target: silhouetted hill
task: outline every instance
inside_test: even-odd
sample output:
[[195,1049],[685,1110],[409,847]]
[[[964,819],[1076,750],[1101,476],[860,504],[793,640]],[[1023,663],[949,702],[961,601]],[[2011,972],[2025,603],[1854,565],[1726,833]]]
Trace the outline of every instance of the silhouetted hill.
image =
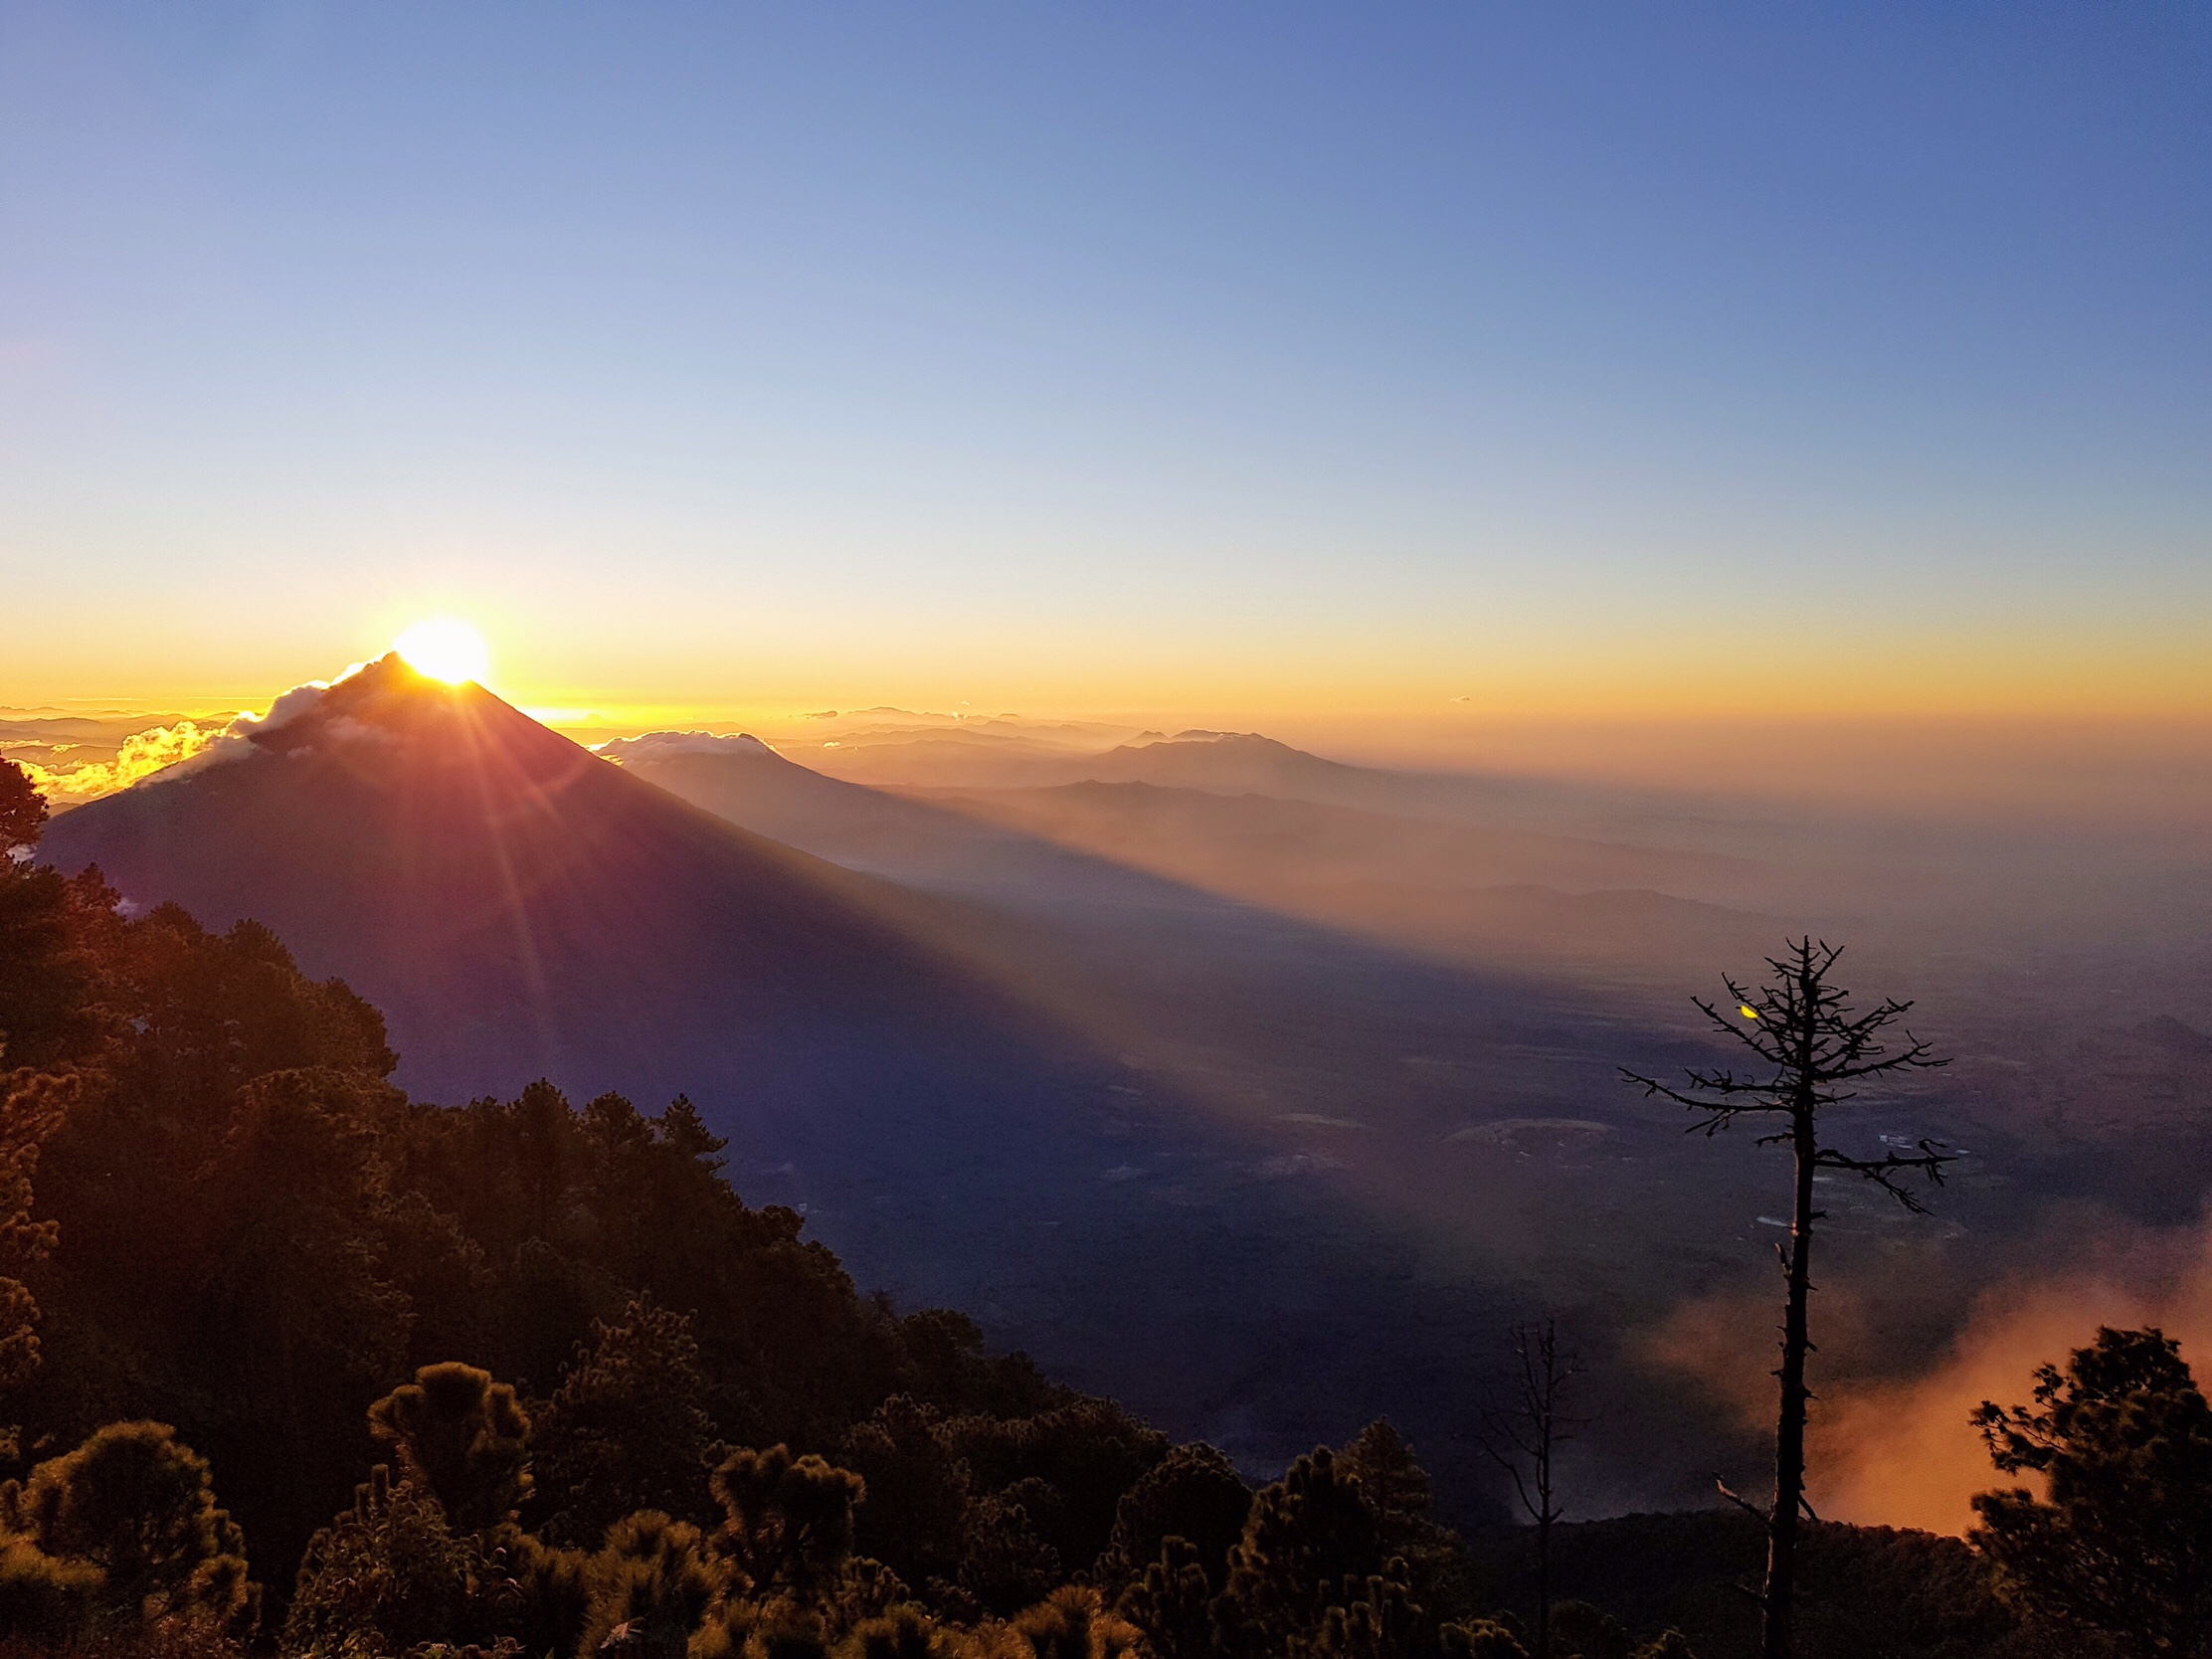
[[756,739],[687,733],[660,733],[605,744],[599,752],[640,777],[731,823],[845,866],[935,885],[990,879],[1018,854],[1026,838],[966,816],[825,775],[786,758]]
[[836,776],[873,784],[968,788],[1033,787],[1081,781],[1150,783],[1176,787],[1321,800],[1366,799],[1380,780],[1393,776],[1323,759],[1261,735],[1188,731],[1171,738],[1130,742],[1101,752],[1070,753],[1065,747],[981,729],[870,734],[807,752],[809,759]]
[[732,827],[551,733],[481,688],[426,681],[393,656],[332,687],[306,709],[178,774],[69,813],[55,824],[42,855],[70,871],[96,861],[130,901],[177,901],[213,926],[250,916],[279,931],[311,974],[339,974],[387,1013],[409,1090],[450,1101],[514,1088],[518,1079],[547,1075],[581,1098],[618,1085],[645,1100],[688,1092],[735,1141],[742,1169],[774,1171],[770,1196],[845,1210],[890,1185],[913,1197],[952,1181],[998,1224],[1033,1209],[1054,1169],[1094,1161],[1083,1144],[1104,1084],[1065,1033],[1052,1031],[916,935],[931,923],[926,902]]
[[1135,782],[1217,791],[1325,799],[1361,791],[1365,769],[1327,760],[1259,734],[1185,731],[1166,741],[1120,746],[1088,763],[1087,776],[1100,782]]

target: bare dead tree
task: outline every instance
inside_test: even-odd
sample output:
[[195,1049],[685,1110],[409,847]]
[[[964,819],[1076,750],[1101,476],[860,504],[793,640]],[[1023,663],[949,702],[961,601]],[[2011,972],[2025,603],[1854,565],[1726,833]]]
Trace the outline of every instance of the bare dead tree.
[[1761,1659],[1791,1659],[1791,1618],[1800,1513],[1811,1515],[1805,1496],[1806,1359],[1811,1350],[1808,1315],[1813,1227],[1826,1213],[1815,1207],[1815,1175],[1822,1170],[1852,1173],[1874,1183],[1914,1214],[1926,1208],[1902,1178],[1916,1174],[1938,1186],[1955,1155],[1932,1140],[1865,1159],[1821,1142],[1820,1113],[1855,1097],[1861,1082],[1948,1064],[1905,1029],[1901,1048],[1884,1035],[1913,1006],[1889,999],[1865,1014],[1853,1013],[1847,992],[1829,980],[1842,950],[1806,938],[1792,942],[1784,959],[1768,959],[1775,980],[1754,993],[1725,978],[1732,1008],[1726,1013],[1702,999],[1693,1000],[1713,1025],[1750,1049],[1759,1064],[1750,1076],[1727,1069],[1690,1069],[1681,1089],[1623,1068],[1624,1079],[1700,1114],[1689,1130],[1713,1136],[1745,1117],[1777,1125],[1755,1144],[1791,1148],[1795,1178],[1790,1242],[1776,1248],[1788,1289],[1777,1379],[1781,1387],[1772,1504],[1763,1511],[1721,1486],[1722,1494],[1761,1520],[1769,1542],[1764,1583],[1756,1598],[1762,1610]]
[[1577,1358],[1562,1351],[1555,1319],[1549,1317],[1516,1325],[1510,1332],[1520,1370],[1503,1402],[1484,1413],[1481,1442],[1487,1454],[1508,1474],[1520,1505],[1537,1529],[1536,1659],[1550,1659],[1552,1531],[1562,1512],[1557,1499],[1555,1452],[1586,1419],[1570,1416],[1565,1408],[1569,1385],[1582,1370]]

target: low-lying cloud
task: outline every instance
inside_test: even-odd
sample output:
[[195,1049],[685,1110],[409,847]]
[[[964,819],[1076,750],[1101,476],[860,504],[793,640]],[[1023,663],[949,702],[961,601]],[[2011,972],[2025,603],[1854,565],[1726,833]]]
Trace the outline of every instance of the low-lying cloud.
[[[2099,1327],[2157,1327],[2180,1343],[2184,1358],[2201,1367],[2212,1352],[2212,1226],[2111,1237],[2086,1260],[2058,1274],[2004,1280],[1979,1294],[1962,1326],[1930,1366],[1905,1375],[1882,1363],[1873,1308],[1848,1290],[1815,1297],[1815,1389],[1809,1432],[1808,1496],[1823,1519],[1962,1534],[1973,1522],[1971,1497],[2016,1481],[1995,1471],[1969,1416],[1984,1399],[2011,1405],[2031,1400],[2034,1371],[2092,1343]],[[1774,1331],[1780,1316],[1779,1291],[1768,1297],[1731,1295],[1697,1299],[1674,1310],[1646,1339],[1645,1356],[1664,1369],[1689,1373],[1728,1405],[1748,1427],[1770,1433],[1776,1406]]]
[[[78,806],[136,785],[179,778],[260,752],[252,739],[282,728],[315,709],[330,688],[360,670],[357,663],[333,680],[305,682],[279,694],[265,713],[241,712],[225,721],[220,716],[176,721],[127,734],[112,757],[63,765],[19,759],[34,784],[57,806]],[[334,722],[329,735],[341,742],[354,735],[383,736],[349,720]]]
[[111,759],[88,759],[75,764],[44,764],[26,759],[20,760],[35,786],[58,806],[75,806],[116,792],[202,754],[231,728],[215,719],[201,721],[185,719],[127,735]]

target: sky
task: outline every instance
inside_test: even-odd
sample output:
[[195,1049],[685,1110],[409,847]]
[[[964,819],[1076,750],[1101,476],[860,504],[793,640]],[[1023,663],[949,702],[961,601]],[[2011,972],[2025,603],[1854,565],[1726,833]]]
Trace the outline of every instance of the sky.
[[694,708],[903,705],[1402,719],[2212,717],[2212,12],[2201,5],[766,5],[0,4],[0,591],[9,596],[0,702],[242,703],[371,654],[424,615],[468,617],[491,641],[494,687],[538,704]]

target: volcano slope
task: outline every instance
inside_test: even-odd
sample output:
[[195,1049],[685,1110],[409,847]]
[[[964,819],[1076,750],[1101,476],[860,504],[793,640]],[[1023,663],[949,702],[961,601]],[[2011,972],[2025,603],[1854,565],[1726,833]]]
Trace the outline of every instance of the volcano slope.
[[543,1075],[580,1097],[614,1088],[649,1103],[688,1091],[738,1143],[742,1160],[778,1169],[791,1200],[818,1206],[881,1181],[923,1189],[995,1159],[1032,1174],[1069,1160],[1092,1134],[1110,1073],[927,944],[929,904],[726,824],[600,760],[479,688],[429,681],[392,655],[324,690],[304,712],[274,718],[207,763],[67,814],[54,824],[42,855],[68,870],[95,862],[131,902],[178,902],[210,926],[249,916],[274,928],[311,973],[339,975],[386,1013],[409,1091],[446,1101],[501,1092]]
[[1434,1422],[1406,1379],[1455,1379],[1474,1336],[1501,1317],[1474,1293],[1417,1291],[1404,1242],[1310,1184],[1267,1179],[1253,1150],[1219,1134],[1079,1030],[1020,1001],[988,974],[962,905],[839,868],[725,823],[556,735],[476,686],[445,687],[389,656],[322,691],[287,694],[266,722],[191,766],[61,816],[40,855],[70,872],[95,862],[133,904],[179,903],[213,927],[249,916],[274,928],[310,974],[339,976],[384,1011],[411,1094],[454,1102],[549,1077],[578,1099],[613,1088],[648,1107],[684,1091],[731,1141],[732,1176],[749,1200],[797,1204],[866,1285],[975,1312],[998,1341],[1025,1345],[1072,1382],[1112,1392],[1182,1434],[1207,1434],[1262,1467],[1386,1409]]

